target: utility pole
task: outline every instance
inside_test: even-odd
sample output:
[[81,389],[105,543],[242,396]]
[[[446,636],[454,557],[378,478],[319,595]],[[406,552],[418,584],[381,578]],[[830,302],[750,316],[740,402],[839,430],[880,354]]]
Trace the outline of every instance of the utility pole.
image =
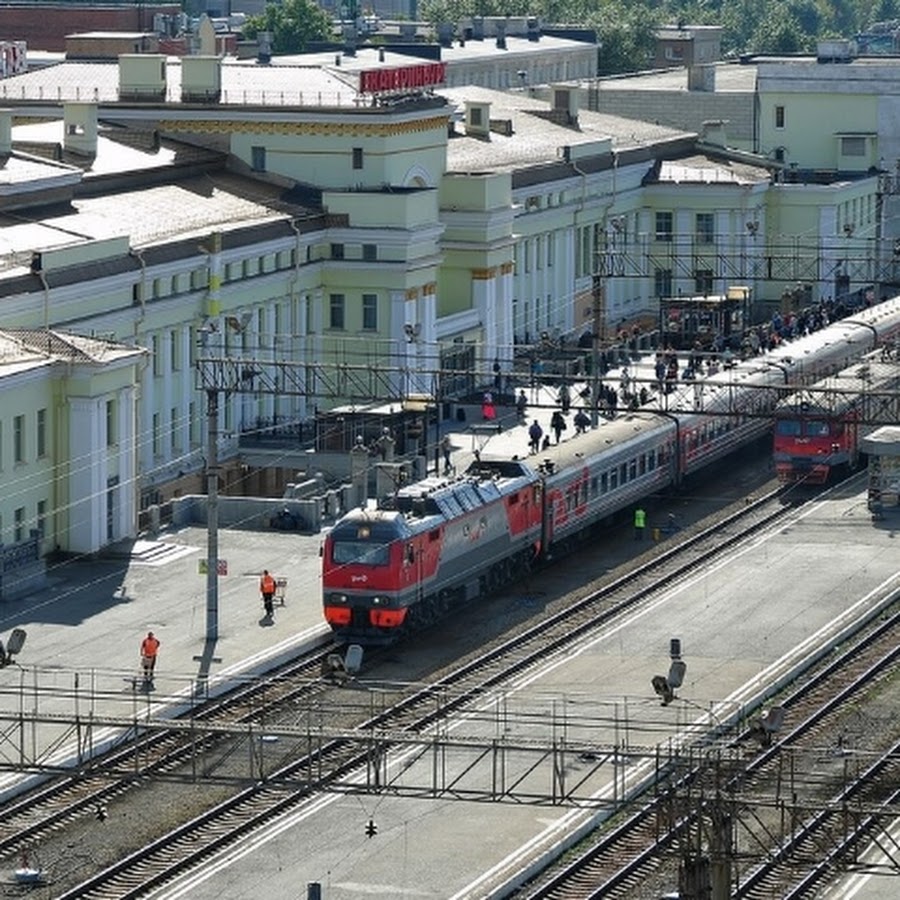
[[208,442],[206,475],[207,483],[207,537],[208,541],[207,556],[206,616],[206,641],[216,641],[218,637],[218,464],[217,454],[219,390],[214,388],[207,388],[207,408]]
[[207,399],[207,452],[206,465],[207,505],[206,640],[208,644],[218,639],[218,488],[219,467],[217,450],[219,395],[224,386],[225,380],[221,358],[210,358],[210,335],[215,332],[215,327],[207,326],[200,330],[199,346],[200,353],[196,363],[200,388],[205,391]]

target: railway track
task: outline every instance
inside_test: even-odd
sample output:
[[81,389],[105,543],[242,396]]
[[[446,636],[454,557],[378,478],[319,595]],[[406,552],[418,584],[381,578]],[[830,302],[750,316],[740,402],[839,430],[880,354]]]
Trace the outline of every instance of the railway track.
[[[544,660],[550,652],[569,646],[645,600],[663,586],[697,573],[700,559],[707,564],[756,532],[773,525],[791,512],[774,492],[751,503],[711,527],[690,536],[620,578],[582,598],[565,610],[497,645],[437,680],[416,690],[400,689],[387,709],[354,721],[346,709],[330,728],[318,729],[314,740],[301,728],[277,723],[273,706],[265,714],[265,728],[283,742],[278,759],[288,761],[260,771],[257,781],[185,824],[163,831],[151,842],[79,883],[67,885],[63,897],[135,897],[168,880],[322,790],[362,790],[358,774],[370,761],[366,736],[375,733],[414,737],[509,679]],[[316,661],[305,661],[306,674],[292,679],[283,676],[264,685],[267,692],[284,683],[282,701],[307,703],[312,695],[322,698],[328,687],[321,679],[309,679],[309,669]],[[147,779],[135,776],[133,763],[117,759],[108,765],[96,761],[96,777],[107,780],[103,789],[113,796]],[[57,823],[76,817],[98,801],[79,796],[76,805],[59,804]],[[183,749],[180,755],[161,754],[154,764],[157,771],[173,772],[187,764]],[[156,722],[154,738],[162,743],[171,740],[176,723]],[[19,821],[30,815],[35,822],[42,814],[24,798],[17,812]],[[240,701],[260,715],[264,704],[250,693]],[[197,777],[196,764],[179,777]],[[261,733],[260,725],[247,723],[248,732]],[[31,842],[48,834],[32,831]],[[20,844],[6,843],[6,855]],[[191,737],[195,744],[200,723]]]
[[[759,863],[742,863],[727,874],[736,887],[732,896],[754,900],[773,897],[812,897],[825,878],[833,875],[841,860],[850,858],[877,826],[877,813],[897,803],[900,763],[897,743],[891,743],[874,763],[848,779],[836,737],[841,716],[875,683],[895,677],[900,668],[900,649],[895,638],[900,624],[900,610],[896,603],[892,614],[865,627],[839,655],[806,676],[806,682],[778,701],[793,726],[784,736],[765,733],[757,726],[726,740],[718,734],[670,767],[638,810],[611,828],[598,831],[578,846],[564,865],[550,869],[515,894],[517,900],[556,900],[641,897],[641,885],[654,882],[662,868],[669,873],[651,893],[654,897],[677,884],[674,861],[691,855],[707,836],[731,817],[735,807],[753,808],[753,814],[775,845],[745,852]],[[816,810],[785,829],[782,797],[773,802],[757,798],[792,792],[786,776],[791,756],[805,752],[832,755],[835,771],[824,777],[815,795],[804,798]],[[710,858],[729,852],[734,859],[745,858],[732,846],[710,847]],[[850,803],[862,810],[854,827],[848,827]],[[833,781],[837,786],[832,794],[826,789]],[[713,799],[728,797],[728,805]]]

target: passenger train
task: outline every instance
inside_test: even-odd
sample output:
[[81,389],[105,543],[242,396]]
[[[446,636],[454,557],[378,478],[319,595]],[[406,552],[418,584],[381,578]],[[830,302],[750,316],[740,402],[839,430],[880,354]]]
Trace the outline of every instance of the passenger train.
[[324,616],[338,638],[362,644],[389,643],[407,631],[444,617],[450,609],[522,576],[535,561],[548,558],[583,536],[589,528],[765,435],[771,429],[773,410],[786,389],[807,385],[847,367],[875,348],[900,336],[900,298],[893,298],[784,345],[774,351],[681,385],[668,399],[668,410],[642,409],[630,411],[533,456],[502,457],[485,452],[458,478],[431,477],[402,487],[378,508],[357,508],[344,515],[327,535],[322,549]]
[[787,483],[825,484],[836,469],[854,470],[860,462],[862,440],[880,426],[900,422],[900,358],[882,350],[867,355],[844,370],[797,391],[779,402],[775,412],[773,454],[776,471],[780,480]]

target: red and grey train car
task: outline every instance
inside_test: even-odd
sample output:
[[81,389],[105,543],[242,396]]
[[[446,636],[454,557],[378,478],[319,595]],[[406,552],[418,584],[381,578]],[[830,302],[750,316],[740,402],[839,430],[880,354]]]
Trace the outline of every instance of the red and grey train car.
[[644,409],[625,414],[528,458],[492,457],[487,447],[462,477],[451,480],[433,477],[402,487],[385,508],[357,509],[344,516],[327,535],[323,547],[323,595],[325,617],[338,637],[363,644],[386,643],[414,626],[441,618],[451,609],[523,574],[531,563],[584,536],[589,528],[770,432],[773,411],[786,386],[803,387],[844,368],[884,342],[892,342],[900,333],[900,298],[895,298],[785,345],[776,351],[682,386],[668,398],[668,410]]
[[879,426],[900,421],[900,361],[877,351],[835,374],[793,393],[781,401],[776,408],[773,444],[773,457],[778,478],[785,483],[825,484],[836,470],[853,471],[860,462],[862,440]]

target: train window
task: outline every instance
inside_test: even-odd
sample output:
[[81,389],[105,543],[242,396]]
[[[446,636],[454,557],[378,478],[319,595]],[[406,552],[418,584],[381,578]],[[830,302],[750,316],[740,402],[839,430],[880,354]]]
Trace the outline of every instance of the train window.
[[829,427],[826,421],[811,420],[806,423],[806,435],[814,437],[821,437],[828,436],[829,432]]
[[624,485],[627,480],[627,464],[623,462],[620,466],[620,483]]
[[598,493],[599,481],[597,476],[593,476],[591,480],[591,495],[596,497]]
[[388,543],[371,543],[367,541],[335,540],[333,544],[332,555],[334,563],[339,565],[350,564],[377,565],[387,565],[389,561]]
[[428,538],[429,542],[434,542],[440,539],[440,529],[432,529],[428,534]]
[[798,436],[801,434],[801,426],[800,422],[796,420],[779,419],[776,421],[775,432],[778,435],[787,437]]
[[645,455],[641,455],[638,459],[638,471],[639,475],[645,475],[647,468],[647,461]]
[[601,493],[604,494],[609,490],[608,481],[609,481],[607,472],[603,472],[601,476]]
[[[655,469],[656,465],[656,453],[652,450],[647,456],[646,460],[647,466],[647,471],[651,472]],[[660,454],[662,452],[660,449]]]
[[628,480],[634,481],[637,477],[637,460],[631,460],[628,464]]
[[610,490],[615,490],[618,486],[618,469],[612,469],[609,474],[610,476],[609,482]]
[[508,501],[510,506],[518,504],[520,500],[520,496],[518,492],[511,495],[510,496]]
[[405,555],[407,564],[412,564],[415,559],[415,552],[413,544],[409,544],[406,548],[406,553]]

